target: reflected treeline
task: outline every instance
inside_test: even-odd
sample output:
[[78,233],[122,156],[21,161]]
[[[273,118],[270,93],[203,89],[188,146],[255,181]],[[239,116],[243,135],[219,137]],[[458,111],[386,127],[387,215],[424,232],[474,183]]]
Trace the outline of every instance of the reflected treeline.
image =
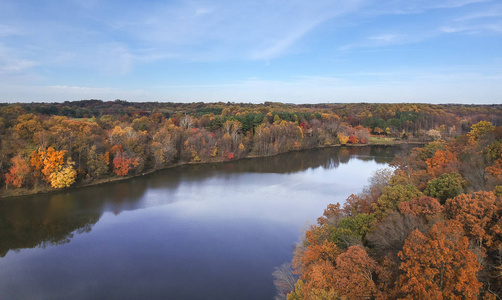
[[8,200],[0,201],[0,257],[4,257],[10,250],[58,245],[68,243],[76,234],[89,233],[105,211],[110,211],[117,214],[125,210],[136,209],[138,203],[145,191],[147,185],[142,180],[137,184],[131,180],[110,184],[90,187],[63,193],[27,196]]
[[376,146],[366,147],[350,147],[315,149],[306,151],[292,152],[271,157],[248,159],[219,164],[190,165],[161,171],[145,176],[124,181],[85,188],[57,194],[35,195],[0,201],[0,257],[4,257],[10,250],[58,245],[70,242],[76,234],[88,233],[99,220],[103,213],[107,211],[117,214],[126,211],[150,206],[167,204],[174,201],[162,196],[155,204],[144,196],[146,191],[160,189],[175,191],[181,183],[187,181],[193,182],[202,181],[216,176],[247,172],[270,173],[291,173],[303,171],[310,168],[322,167],[327,169],[336,168],[341,164],[347,164],[352,158],[386,164],[390,162],[397,151],[396,147]]
[[32,248],[38,246],[43,247],[51,245],[58,245],[68,243],[73,237],[75,233],[89,232],[100,217],[100,213],[88,214],[84,214],[76,213],[76,202],[66,195],[54,195],[48,199],[38,199],[31,201],[22,200],[16,201],[5,201],[0,203],[0,257],[4,257],[10,250],[15,250],[23,248]]
[[315,149],[291,152],[269,157],[246,159],[220,164],[207,164],[192,166],[184,166],[182,173],[190,176],[190,179],[204,178],[217,172],[226,173],[239,173],[246,172],[269,173],[291,173],[300,172],[312,168],[322,167],[326,169],[336,168],[341,164],[346,164],[352,159],[356,159],[366,161],[374,161],[380,164],[387,164],[391,162],[399,148],[395,146],[366,146],[362,147],[339,147]]

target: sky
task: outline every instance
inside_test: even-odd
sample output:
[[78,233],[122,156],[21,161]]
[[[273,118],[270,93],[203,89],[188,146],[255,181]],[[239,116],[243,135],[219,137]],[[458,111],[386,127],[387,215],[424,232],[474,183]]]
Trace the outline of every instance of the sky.
[[402,102],[482,104],[502,103],[502,0],[253,0],[192,1],[56,0],[0,0],[0,102],[55,102],[87,99],[174,102],[243,102],[260,103],[274,101],[289,103]]

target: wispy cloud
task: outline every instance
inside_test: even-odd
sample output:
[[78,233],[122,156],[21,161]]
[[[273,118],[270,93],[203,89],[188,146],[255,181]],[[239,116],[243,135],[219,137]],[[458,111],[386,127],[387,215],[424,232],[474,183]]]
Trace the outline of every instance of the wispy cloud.
[[267,47],[260,49],[255,50],[249,54],[250,58],[259,60],[264,59],[270,59],[278,56],[288,49],[290,47],[298,40],[311,30],[317,26],[321,22],[314,22],[311,24],[307,24],[302,28],[298,28],[294,31],[289,33],[284,33],[284,36]]
[[385,47],[391,46],[408,44],[413,43],[417,43],[426,39],[430,38],[433,34],[430,32],[418,32],[416,33],[411,33],[405,34],[399,33],[385,33],[376,35],[372,35],[364,38],[359,41],[339,47],[338,50],[342,52],[352,52],[357,49]]
[[[493,1],[491,0],[446,0],[444,1],[429,1],[430,5],[429,7],[432,8],[456,8],[472,4],[479,3],[485,3]],[[426,2],[428,1],[423,1]]]
[[445,33],[457,33],[474,34],[478,34],[488,32],[498,33],[502,33],[502,22],[498,23],[478,24],[453,24],[449,26],[445,26],[440,28],[441,31]]
[[493,33],[502,33],[502,21],[500,18],[502,15],[502,5],[491,5],[480,10],[472,11],[459,17],[450,20],[449,24],[441,27],[441,31],[445,33],[461,33],[470,34]]
[[397,36],[398,35],[392,34],[381,34],[383,35],[372,36],[368,38],[368,39],[376,41],[387,42],[385,43],[391,42],[396,40]]
[[208,2],[202,4],[198,2],[186,1],[177,6],[169,5],[158,7],[153,11],[140,12],[133,22],[126,20],[119,19],[112,21],[114,27],[131,34],[144,42],[160,47],[166,47],[181,53],[180,57],[188,56],[203,59],[226,59],[230,58],[247,59],[268,59],[276,57],[284,53],[300,39],[325,21],[335,17],[355,12],[363,2],[362,0],[352,1],[347,0],[333,1],[324,0],[317,1],[315,5],[304,1],[272,1],[263,0],[254,2],[234,1]]
[[372,16],[391,15],[420,14],[430,10],[459,8],[470,5],[488,2],[493,0],[444,0],[440,1],[432,0],[416,0],[412,1],[398,0],[385,1],[373,0],[368,0],[364,10],[359,13]]
[[17,27],[1,24],[0,25],[0,37],[5,37],[15,35],[20,35],[24,34],[24,31],[21,29]]
[[498,6],[492,6],[487,10],[480,11],[467,14],[461,17],[455,19],[455,21],[461,22],[473,20],[477,19],[494,18],[502,16],[502,6],[496,5]]
[[4,46],[0,43],[0,75],[16,75],[22,72],[30,69],[36,65],[36,62],[30,60],[24,59],[19,57],[19,53],[15,50]]
[[360,48],[370,48],[385,47],[397,45],[413,44],[439,37],[444,34],[461,33],[470,35],[488,33],[502,33],[502,22],[498,16],[502,16],[502,6],[498,5],[493,5],[490,0],[427,1],[412,1],[408,4],[404,4],[400,1],[387,2],[387,6],[380,7],[376,14],[381,16],[395,14],[398,10],[398,14],[417,14],[436,9],[450,10],[477,3],[481,3],[485,4],[482,9],[476,11],[472,11],[462,16],[445,14],[445,16],[428,22],[408,24],[404,22],[400,28],[394,29],[394,32],[381,32],[359,38],[359,41],[353,41],[349,44],[343,45],[338,48],[341,51],[353,51]]

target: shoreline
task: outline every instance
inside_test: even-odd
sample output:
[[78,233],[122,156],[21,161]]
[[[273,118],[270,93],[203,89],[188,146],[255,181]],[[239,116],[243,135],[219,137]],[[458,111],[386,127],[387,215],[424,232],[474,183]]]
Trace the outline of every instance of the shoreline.
[[84,183],[71,187],[60,189],[56,189],[48,188],[27,190],[23,189],[18,190],[18,193],[14,193],[6,195],[0,195],[0,201],[6,201],[13,200],[17,198],[25,197],[33,195],[37,195],[54,194],[66,192],[76,189],[78,189],[114,183],[148,175],[160,171],[179,167],[187,165],[196,165],[216,163],[222,163],[248,159],[271,157],[282,154],[299,151],[306,151],[314,149],[345,147],[356,147],[379,146],[425,145],[427,142],[412,141],[410,142],[395,141],[391,143],[379,143],[357,144],[348,144],[344,145],[340,144],[324,146],[319,146],[312,148],[298,149],[267,155],[251,155],[237,159],[227,160],[223,158],[209,161],[204,161],[196,162],[192,161],[188,162],[179,162],[159,169],[149,170],[138,174],[119,177],[114,177],[94,180],[89,183]]

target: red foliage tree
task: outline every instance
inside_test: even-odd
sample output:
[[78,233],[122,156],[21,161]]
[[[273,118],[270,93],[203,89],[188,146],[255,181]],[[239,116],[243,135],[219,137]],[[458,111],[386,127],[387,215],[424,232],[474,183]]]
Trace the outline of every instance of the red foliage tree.
[[357,137],[353,135],[352,134],[349,138],[349,142],[352,144],[355,144],[359,142]]
[[114,173],[118,175],[119,176],[126,176],[132,168],[138,165],[139,163],[139,158],[129,158],[125,156],[123,152],[117,152],[113,160]]

